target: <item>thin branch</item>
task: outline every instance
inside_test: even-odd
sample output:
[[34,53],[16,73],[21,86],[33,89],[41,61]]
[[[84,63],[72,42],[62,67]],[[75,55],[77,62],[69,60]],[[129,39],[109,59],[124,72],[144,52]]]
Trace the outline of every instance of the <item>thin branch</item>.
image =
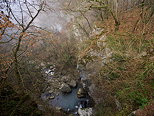
[[28,3],[24,3],[26,4],[27,11],[28,9],[29,14],[31,17],[32,18],[33,18],[32,14],[27,4]]
[[24,19],[22,6],[20,2],[20,0],[19,0],[20,10],[22,17],[21,22],[22,20],[22,25],[21,25],[23,29],[24,27]]
[[15,20],[19,25],[20,26],[21,26],[20,22],[19,22],[12,11],[11,7],[10,7],[9,3],[6,2],[7,6],[7,7],[9,10],[9,11],[12,15]]
[[88,19],[82,12],[83,11],[79,11],[81,14],[86,20],[91,31],[92,31],[92,28]]

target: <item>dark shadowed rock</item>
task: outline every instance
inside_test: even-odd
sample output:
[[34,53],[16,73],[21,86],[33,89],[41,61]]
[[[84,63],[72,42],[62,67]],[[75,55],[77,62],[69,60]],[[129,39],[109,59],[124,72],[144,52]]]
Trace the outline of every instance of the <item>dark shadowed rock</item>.
[[80,98],[85,98],[87,94],[88,93],[84,90],[86,89],[80,88],[79,88],[77,92],[77,97]]
[[64,93],[70,93],[71,91],[71,89],[69,85],[65,83],[63,83],[60,88],[60,90]]
[[48,98],[50,99],[54,99],[56,97],[54,96],[53,95]]

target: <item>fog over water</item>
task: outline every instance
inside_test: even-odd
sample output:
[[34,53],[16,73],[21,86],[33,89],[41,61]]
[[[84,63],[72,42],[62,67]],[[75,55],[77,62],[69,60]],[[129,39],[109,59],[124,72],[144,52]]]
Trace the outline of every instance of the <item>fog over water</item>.
[[61,5],[64,0],[48,0],[47,2],[47,6],[48,4],[50,9],[51,8],[50,10],[46,10],[48,11],[46,12],[41,13],[35,21],[36,24],[41,27],[49,29],[54,29],[58,31],[62,31],[61,30],[69,21],[71,17],[68,15],[67,15],[62,11],[61,6]]
[[[34,23],[33,24],[42,28],[49,29],[47,30],[53,29],[51,30],[61,31],[64,26],[70,21],[71,16],[70,16],[66,14],[62,11],[62,7],[61,5],[67,0],[44,0],[47,6],[44,12],[43,10],[34,21]],[[22,1],[19,5],[19,2],[15,0],[11,0],[10,5],[13,12],[17,19],[17,20],[21,22],[22,16],[20,5],[21,3],[22,7],[22,10],[26,11],[24,12],[23,13],[24,21],[25,25],[31,18],[29,15],[28,11],[25,4],[24,3],[25,0],[20,0]],[[3,7],[5,7],[3,3],[2,5],[2,0],[0,3],[0,10],[4,12],[6,14],[8,14],[6,9]],[[27,0],[29,3],[34,4],[38,4],[43,0]],[[35,15],[36,11],[34,8],[29,5],[30,6],[28,6],[31,11],[32,14]],[[11,19],[13,23],[18,23],[15,20]]]

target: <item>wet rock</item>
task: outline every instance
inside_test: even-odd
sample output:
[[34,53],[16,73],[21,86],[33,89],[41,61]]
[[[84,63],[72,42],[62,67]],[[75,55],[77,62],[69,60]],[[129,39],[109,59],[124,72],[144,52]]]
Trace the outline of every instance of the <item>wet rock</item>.
[[74,80],[72,80],[67,84],[71,87],[76,87],[77,86],[77,82]]
[[54,99],[56,97],[52,95],[47,95],[45,99],[46,100]]
[[48,98],[50,99],[54,99],[56,97],[54,96],[53,95]]
[[70,93],[71,91],[71,89],[69,85],[65,83],[63,83],[60,88],[61,91],[65,93]]
[[56,109],[58,112],[62,111],[62,108],[60,107],[56,107]]
[[80,106],[75,106],[76,109],[80,108],[78,107]]
[[85,98],[87,94],[88,93],[84,90],[86,89],[80,88],[79,88],[77,92],[77,97],[80,98]]
[[83,109],[79,108],[78,111],[79,116],[92,116],[92,108],[87,108]]

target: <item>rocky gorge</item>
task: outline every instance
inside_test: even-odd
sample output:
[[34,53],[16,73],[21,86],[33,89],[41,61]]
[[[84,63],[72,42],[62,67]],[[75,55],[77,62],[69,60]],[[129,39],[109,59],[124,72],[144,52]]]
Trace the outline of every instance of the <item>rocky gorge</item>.
[[93,98],[88,94],[90,93],[89,90],[90,85],[87,85],[86,82],[88,81],[86,76],[83,71],[81,72],[80,72],[76,69],[79,74],[79,77],[70,75],[62,76],[55,76],[55,68],[51,66],[49,67],[51,68],[46,68],[42,69],[42,72],[44,76],[44,78],[46,78],[47,87],[45,89],[44,93],[42,93],[41,97],[43,100],[48,102],[50,106],[54,108],[58,111],[61,111],[75,115],[84,116],[91,116],[93,112],[92,108],[94,105],[95,104]]

